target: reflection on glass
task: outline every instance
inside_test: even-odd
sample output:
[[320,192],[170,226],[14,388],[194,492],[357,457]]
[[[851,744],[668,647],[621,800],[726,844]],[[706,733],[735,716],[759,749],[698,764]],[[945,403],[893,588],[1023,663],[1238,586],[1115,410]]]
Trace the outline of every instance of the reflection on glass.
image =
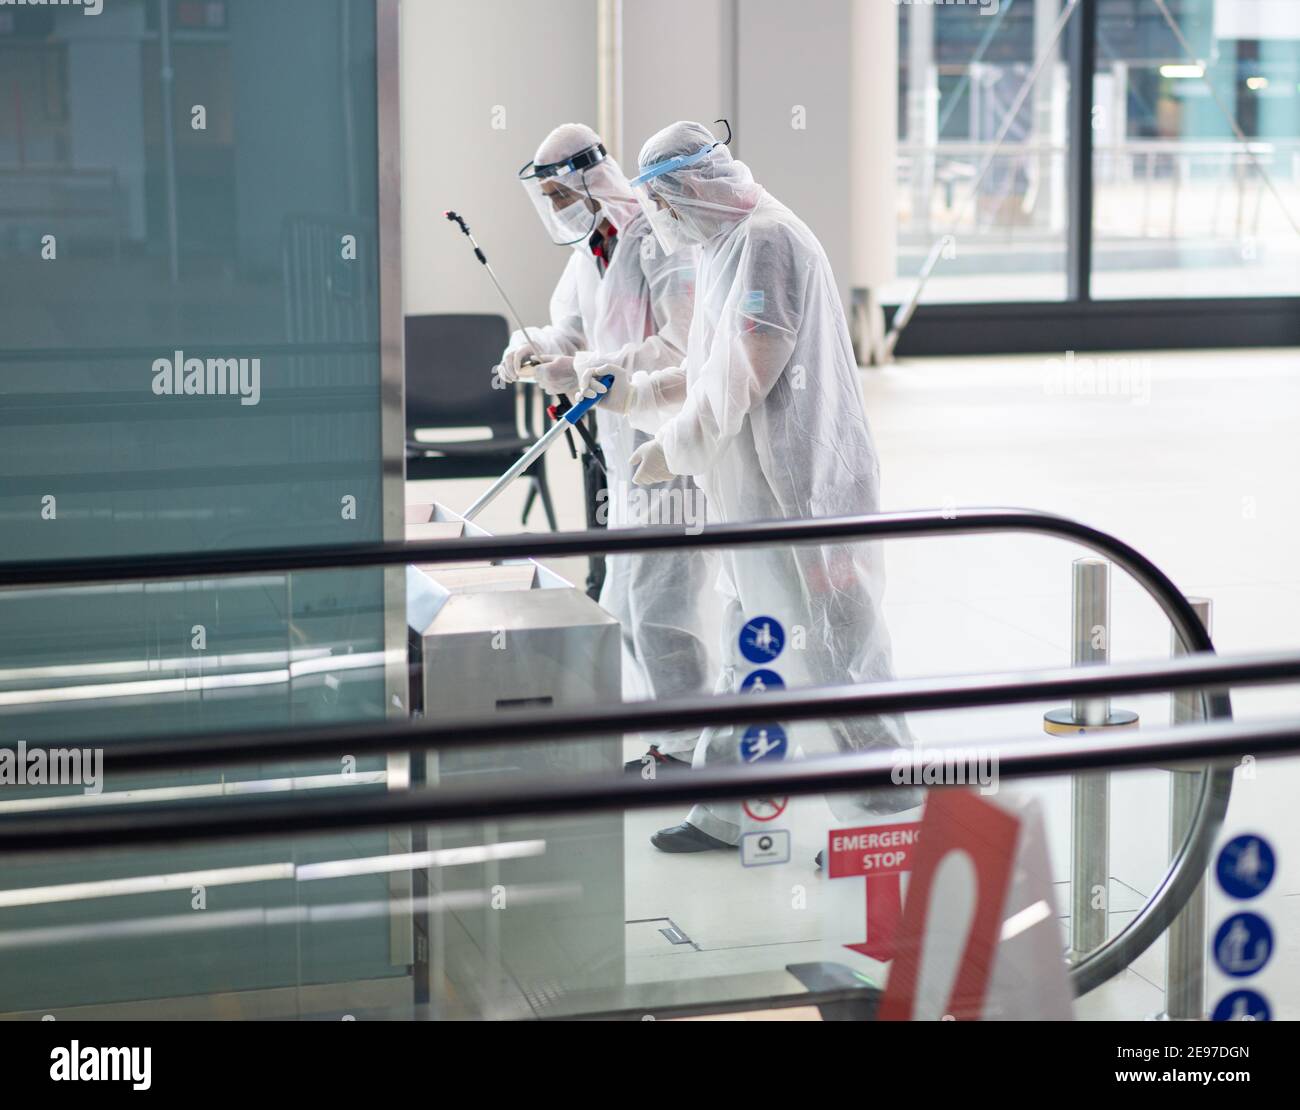
[[[108,0],[96,15],[76,5],[0,5],[0,562],[374,541],[382,538],[375,5],[369,0]],[[284,781],[307,788],[340,784],[340,761],[181,773],[149,779],[112,774],[113,740],[227,729],[384,717],[384,573],[365,570],[11,591],[0,596],[0,744],[65,745],[92,738],[109,750],[104,790],[87,805],[115,806],[140,789],[148,799],[175,802]],[[196,950],[188,939],[124,941],[116,963],[87,947],[33,974],[3,1008],[83,1001],[292,985],[294,941],[287,930],[255,943]],[[382,920],[337,951],[299,951],[307,979],[336,975],[342,963],[370,976],[389,973],[390,927]],[[165,852],[149,873],[177,874],[282,862],[259,848]],[[135,896],[98,903],[31,906],[27,924],[81,925],[140,913]],[[70,856],[44,872],[4,867],[6,888],[115,877]],[[263,897],[236,886],[213,888],[210,909],[261,909]],[[3,816],[26,816],[50,788],[0,790]],[[359,759],[350,782],[365,792],[385,789],[385,760]],[[359,833],[349,851],[368,856],[385,851],[386,835]],[[194,882],[168,904],[168,913],[192,913]],[[2,956],[0,978],[13,985],[11,956]]]
[[[0,560],[33,560],[367,541],[382,537],[377,247],[375,10],[366,0],[214,0],[114,0],[92,17],[77,6],[6,6],[0,30]],[[309,695],[304,681],[234,683],[218,658],[282,658],[251,667],[269,672],[334,653],[383,651],[382,573],[369,571],[8,593],[0,599],[0,708],[14,737],[72,736],[383,715],[382,674],[358,669]],[[25,689],[60,688],[40,703],[25,700]]]
[[[999,3],[955,5],[908,3],[899,5],[899,277],[884,297],[903,301],[914,291],[916,278],[932,249],[943,239],[943,256],[922,295],[922,302],[1057,300],[1065,298],[1068,204],[1067,161],[1068,69],[1062,42],[1050,42],[1061,11],[1059,0],[1003,0]],[[1046,55],[1047,61],[1018,107],[1016,103],[1038,59]]]
[[1155,1],[1104,0],[1099,6],[1094,123],[1093,295],[1100,298],[1163,296],[1249,296],[1296,293],[1300,288],[1300,86],[1300,10],[1291,5],[1254,5],[1232,0],[1165,0],[1168,14],[1192,52],[1188,52]]
[[[753,798],[742,803],[753,840],[734,851],[675,858],[649,850],[643,836],[672,818],[668,808],[505,818],[340,834],[7,857],[0,886],[0,1017],[434,1018],[527,1019],[579,1016],[657,1018],[806,1006],[814,1017],[868,1017],[911,981],[903,1010],[914,1019],[1009,1017],[1139,1019],[1159,1014],[1166,990],[1202,973],[1196,961],[1179,960],[1164,979],[1159,948],[1138,955],[1134,969],[1075,1001],[1065,953],[1071,937],[1070,856],[1062,835],[1069,778],[1002,781],[986,754],[954,747],[924,751],[925,807],[878,818],[862,813],[854,796]],[[1144,912],[1168,870],[1167,809],[1150,803],[1168,783],[1168,771],[1113,772],[1115,802],[1125,807],[1132,825],[1111,840],[1111,877],[1092,905],[1112,939]],[[1237,882],[1268,883],[1256,854],[1229,858]],[[1236,816],[1274,844],[1275,821],[1252,808]],[[1294,1015],[1294,1001],[1280,982],[1271,999],[1278,1016]],[[967,981],[975,965],[997,969],[986,982]],[[523,792],[538,780],[520,777]]]

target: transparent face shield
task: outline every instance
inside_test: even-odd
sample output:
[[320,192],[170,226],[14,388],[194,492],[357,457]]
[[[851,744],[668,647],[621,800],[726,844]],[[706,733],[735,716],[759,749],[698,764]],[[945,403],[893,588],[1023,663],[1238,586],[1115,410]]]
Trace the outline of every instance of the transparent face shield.
[[563,162],[539,166],[530,161],[519,172],[519,180],[534,206],[553,243],[560,246],[571,246],[587,241],[595,231],[600,219],[600,206],[592,197],[586,179],[586,169],[604,159],[606,154],[603,144],[588,148]]
[[657,194],[651,182],[634,184],[634,192],[660,246],[666,254],[671,254],[686,244],[677,217],[665,200]]
[[703,160],[717,147],[732,142],[732,131],[727,120],[717,120],[727,126],[726,140],[718,140],[691,153],[673,157],[649,166],[642,167],[642,172],[630,183],[662,249],[669,255],[687,243],[687,238],[682,229],[680,219],[660,192],[665,175],[691,166]]

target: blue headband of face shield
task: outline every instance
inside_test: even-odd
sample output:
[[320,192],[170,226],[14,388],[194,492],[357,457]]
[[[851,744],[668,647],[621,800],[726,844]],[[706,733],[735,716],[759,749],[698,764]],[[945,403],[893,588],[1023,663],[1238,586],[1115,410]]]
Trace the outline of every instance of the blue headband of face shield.
[[644,169],[631,183],[634,187],[650,180],[682,168],[695,164],[710,154],[716,147],[730,143],[732,138],[729,122],[724,119],[713,121],[723,123],[727,128],[727,136],[725,140],[718,140],[691,154],[678,156],[662,161]]

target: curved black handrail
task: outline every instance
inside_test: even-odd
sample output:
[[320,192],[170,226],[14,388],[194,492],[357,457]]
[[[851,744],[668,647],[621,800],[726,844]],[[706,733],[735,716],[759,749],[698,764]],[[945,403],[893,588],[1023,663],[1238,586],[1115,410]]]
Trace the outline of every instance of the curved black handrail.
[[525,534],[426,541],[214,551],[103,558],[99,556],[0,563],[0,586],[71,585],[154,579],[218,577],[259,572],[283,572],[470,561],[633,553],[677,549],[702,549],[883,540],[945,534],[1036,533],[1074,541],[1106,555],[1131,573],[1160,602],[1181,610],[1193,633],[1188,650],[1212,650],[1208,637],[1172,581],[1150,560],[1118,537],[1072,519],[1036,510],[1012,508],[977,508],[912,511],[808,520],[751,522],[708,526],[694,533],[673,527]]
[[[648,780],[625,774],[545,777],[486,786],[433,788],[341,796],[313,793],[285,800],[278,796],[238,795],[207,803],[138,803],[71,814],[46,811],[0,820],[0,855],[93,849],[343,831],[375,827],[652,808],[673,804],[773,796],[845,793],[897,786],[903,769],[923,770],[934,749],[919,752],[869,751],[802,760],[703,768],[690,774],[667,774]],[[1255,759],[1288,755],[1300,750],[1300,720],[1286,719],[1255,722],[1215,722],[1142,731],[1029,738],[998,745],[937,749],[950,758],[970,749],[997,765],[998,780],[1223,760],[1248,755]]]
[[391,753],[512,746],[639,731],[662,731],[782,721],[818,720],[985,707],[1022,703],[1300,681],[1300,653],[1267,653],[1229,658],[1203,653],[1156,661],[902,679],[829,687],[801,687],[767,691],[762,698],[747,694],[711,695],[664,701],[634,701],[592,706],[533,708],[507,707],[485,714],[186,733],[182,739],[168,736],[106,741],[103,748],[114,773],[148,773]]
[[[1188,652],[1213,652],[1212,640],[1188,602],[1162,570],[1133,547],[1106,532],[1062,516],[1027,509],[987,508],[918,511],[814,520],[750,522],[711,526],[695,534],[669,528],[519,535],[409,543],[378,543],[333,547],[161,555],[111,560],[88,558],[10,564],[0,568],[0,587],[219,576],[244,573],[597,554],[616,554],[684,548],[717,548],[864,541],[949,534],[1025,532],[1074,541],[1107,557],[1131,574],[1162,608]],[[1208,863],[1214,839],[1225,813],[1231,786],[1231,769],[1205,768],[1196,810],[1183,842],[1157,891],[1127,926],[1071,969],[1076,994],[1086,993],[1127,966],[1156,939],[1195,890]],[[1231,718],[1231,704],[1226,690],[1201,694],[1207,719]]]

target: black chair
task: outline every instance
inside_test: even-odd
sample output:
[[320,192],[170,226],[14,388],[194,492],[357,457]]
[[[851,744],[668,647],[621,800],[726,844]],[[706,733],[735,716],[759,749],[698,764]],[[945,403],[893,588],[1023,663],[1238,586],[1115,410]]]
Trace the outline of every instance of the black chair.
[[[538,438],[534,427],[535,399],[533,386],[524,386],[524,427],[521,433],[516,412],[516,388],[493,388],[492,370],[510,338],[506,319],[496,314],[441,314],[405,317],[406,457],[408,480],[499,477]],[[551,531],[558,529],[542,456],[520,477],[532,483],[522,514],[525,524],[535,500],[540,499]],[[469,441],[417,442],[417,429],[486,428],[489,434]]]

